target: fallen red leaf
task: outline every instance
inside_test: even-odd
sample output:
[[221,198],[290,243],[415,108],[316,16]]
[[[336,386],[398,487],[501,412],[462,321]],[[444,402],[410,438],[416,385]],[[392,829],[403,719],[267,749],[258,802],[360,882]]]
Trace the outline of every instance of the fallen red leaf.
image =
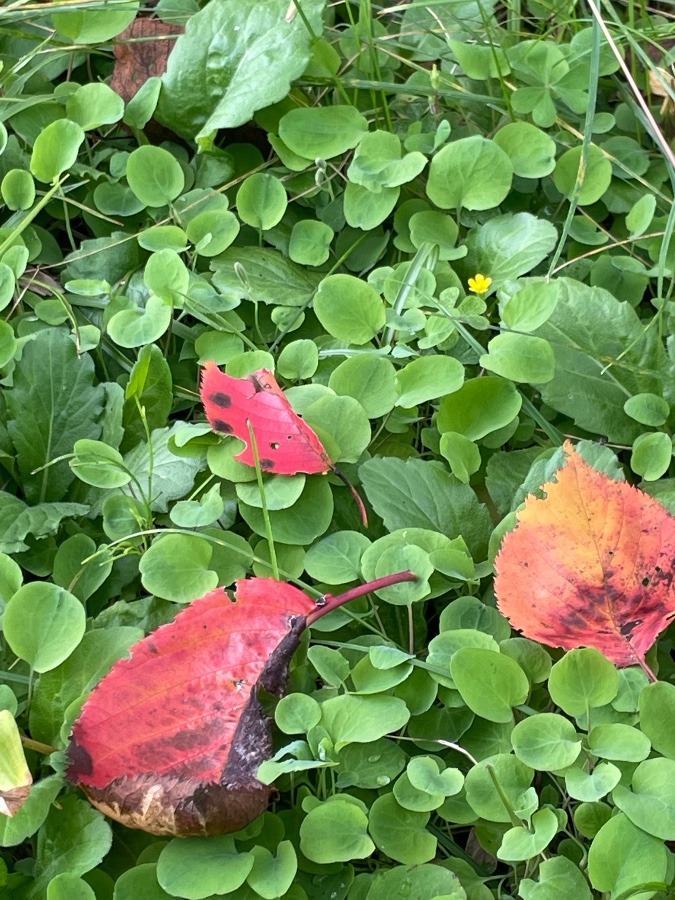
[[675,557],[675,519],[656,501],[633,486],[612,479],[588,465],[569,443],[565,442],[566,465],[556,473],[556,480],[543,486],[545,500],[529,495],[514,530],[506,535],[496,561],[495,591],[499,610],[526,636],[547,645],[571,649],[582,646],[595,647],[619,667],[644,664],[644,657],[658,635],[675,616],[675,590],[673,584],[673,561]]
[[201,396],[209,423],[216,432],[235,436],[248,445],[235,459],[250,466],[255,464],[248,425],[253,429],[262,470],[276,474],[319,473],[324,474],[333,467],[327,453],[317,435],[293,410],[271,372],[261,369],[244,378],[235,378],[220,371],[214,363],[207,361],[202,375]]
[[69,780],[81,787],[95,806],[123,824],[158,834],[215,834],[240,830],[266,809],[272,789],[255,778],[259,765],[272,755],[271,727],[258,698],[259,687],[279,697],[286,688],[288,665],[305,627],[340,604],[389,584],[416,579],[406,571],[362,586],[317,604],[298,589],[272,579],[254,578],[237,583],[236,603],[220,588],[194,602],[174,619],[133,646],[130,659],[120,660],[90,694],[75,724],[67,753]]

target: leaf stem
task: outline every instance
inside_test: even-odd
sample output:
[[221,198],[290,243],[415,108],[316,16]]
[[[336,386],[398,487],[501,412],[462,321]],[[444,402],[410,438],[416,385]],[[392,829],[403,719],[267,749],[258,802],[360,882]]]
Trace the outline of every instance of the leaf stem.
[[33,750],[44,755],[49,755],[56,752],[56,748],[23,735],[20,735],[21,742],[24,747],[30,750]]
[[322,617],[340,606],[369,593],[403,582],[414,582],[418,580],[417,576],[409,570],[392,574],[355,587],[338,595],[326,594],[323,599],[307,617],[307,625],[309,626]]

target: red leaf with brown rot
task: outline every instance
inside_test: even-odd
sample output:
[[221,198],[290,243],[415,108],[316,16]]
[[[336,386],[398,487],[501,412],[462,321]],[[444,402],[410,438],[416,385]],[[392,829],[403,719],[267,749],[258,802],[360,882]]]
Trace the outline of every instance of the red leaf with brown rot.
[[292,586],[269,579],[257,578],[237,583],[237,600],[234,604],[223,589],[216,589],[181,612],[176,619],[134,645],[130,659],[120,660],[92,692],[74,726],[69,751],[68,779],[79,784],[95,805],[122,823],[161,834],[205,834],[236,830],[255,818],[268,804],[270,789],[253,778],[259,764],[270,755],[271,738],[255,692],[259,683],[279,696],[285,687],[287,667],[305,624],[305,618],[315,606],[307,596]]
[[238,461],[251,466],[256,465],[250,441],[249,422],[254,433],[262,471],[278,474],[317,473],[325,474],[332,466],[327,453],[315,432],[295,413],[271,372],[265,369],[259,370],[244,378],[236,378],[221,372],[213,362],[206,362],[202,376],[201,395],[207,418],[214,431],[236,437],[246,443],[246,448],[234,458]]
[[295,587],[265,577],[237,582],[236,603],[221,588],[209,593],[131,648],[131,658],[118,661],[91,693],[75,723],[67,753],[67,779],[82,788],[93,804],[106,814],[128,826],[158,834],[199,835],[224,833],[242,829],[266,809],[272,789],[256,778],[259,765],[273,754],[270,722],[258,698],[259,687],[280,698],[285,690],[289,663],[306,626],[343,603],[387,585],[416,579],[410,571],[394,574],[316,603]]
[[523,635],[549,645],[570,649],[583,646],[594,647],[618,666],[644,665],[644,656],[660,633],[675,618],[675,587],[673,583],[675,551],[675,520],[656,500],[634,487],[595,470],[566,442],[566,465],[555,474],[555,481],[544,485],[545,499],[528,496],[515,529],[506,535],[496,561],[495,591],[499,609]]

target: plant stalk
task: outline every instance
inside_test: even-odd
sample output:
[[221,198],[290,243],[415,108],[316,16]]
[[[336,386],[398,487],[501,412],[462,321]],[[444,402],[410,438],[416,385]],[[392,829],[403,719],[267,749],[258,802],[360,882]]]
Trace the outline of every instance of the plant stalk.
[[414,582],[418,580],[417,576],[409,570],[392,574],[355,587],[338,595],[326,594],[313,610],[307,617],[307,626],[311,626],[317,620],[330,612],[351,601],[374,591],[405,582]]

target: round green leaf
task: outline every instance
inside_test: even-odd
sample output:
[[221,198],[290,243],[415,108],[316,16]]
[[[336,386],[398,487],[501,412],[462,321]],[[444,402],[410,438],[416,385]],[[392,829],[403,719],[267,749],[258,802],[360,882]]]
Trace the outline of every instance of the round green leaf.
[[512,807],[520,815],[525,815],[537,808],[538,800],[535,790],[530,787],[535,772],[511,754],[502,753],[483,759],[468,771],[465,780],[466,800],[477,815],[491,822],[506,823],[511,821],[509,810],[505,806],[495,786],[495,778]]
[[468,249],[465,266],[471,271],[492,277],[495,286],[530,272],[545,259],[557,244],[558,236],[555,226],[549,221],[522,212],[493,217],[470,232],[466,242]]
[[423,210],[412,215],[409,221],[410,237],[413,246],[418,249],[426,242],[432,243],[437,246],[440,260],[454,260],[466,252],[455,247],[458,234],[458,227],[451,215],[444,214],[434,210]]
[[[279,542],[304,546],[311,543],[326,532],[332,522],[334,505],[330,485],[325,477],[318,475],[308,477],[301,495],[297,502],[289,508],[269,511],[269,518],[275,540]],[[239,510],[243,519],[256,534],[266,537],[265,519],[261,509],[239,501]]]
[[337,274],[326,277],[320,284],[314,299],[314,311],[321,324],[333,337],[351,344],[364,344],[370,341],[384,325],[386,320],[383,302],[376,290],[369,284],[351,275],[345,274]]
[[156,872],[157,868],[156,863],[141,863],[123,872],[115,882],[113,900],[138,900],[142,898],[146,900],[170,900],[171,895],[166,893],[158,884]]
[[573,765],[565,771],[565,787],[572,798],[587,802],[595,802],[604,797],[615,788],[621,778],[621,771],[610,762],[601,762],[589,772],[577,765]]
[[446,629],[430,641],[427,662],[434,667],[435,671],[430,672],[431,677],[446,687],[457,688],[450,674],[450,668],[453,656],[462,648],[476,648],[499,652],[499,647],[496,641],[490,634],[471,628]]
[[19,588],[8,603],[4,614],[3,629],[6,640],[13,652],[28,663],[36,671],[41,673],[51,670],[67,659],[80,642],[85,631],[86,615],[82,603],[68,591],[47,582],[32,582]]
[[523,382],[535,384],[549,382],[555,375],[555,356],[550,343],[546,340],[529,335],[512,332],[505,332],[494,337],[488,344],[488,352],[479,358],[480,365],[498,375],[516,382]]
[[[588,157],[577,202],[580,206],[590,205],[598,201],[605,193],[609,187],[612,177],[612,166],[610,161],[596,145],[591,144],[589,148]],[[558,159],[553,176],[553,181],[557,189],[569,200],[574,196],[575,189],[582,156],[582,149],[579,145],[568,150]]]
[[396,379],[399,395],[395,404],[400,407],[409,408],[439,397],[458,391],[464,380],[464,368],[460,362],[452,357],[437,355],[421,356],[410,362],[397,372]]
[[523,762],[532,768],[543,771],[563,769],[573,764],[581,751],[581,742],[572,723],[561,715],[550,713],[541,713],[522,720],[514,728],[511,736],[515,755]]
[[190,276],[187,268],[177,253],[170,249],[163,249],[151,255],[146,264],[144,272],[144,282],[150,291],[166,302],[180,305],[188,291]]
[[12,269],[5,262],[0,262],[0,310],[4,309],[11,301],[14,295],[15,283],[15,275]]
[[51,879],[47,888],[46,900],[96,900],[96,894],[89,884],[79,877],[67,872],[62,872]]
[[357,400],[369,418],[378,418],[385,415],[391,411],[396,401],[397,392],[396,385],[396,372],[390,360],[378,356],[364,355],[356,355],[348,358],[333,371],[329,380],[329,387],[339,395],[349,396]]
[[[668,868],[668,852],[664,843],[633,824],[624,813],[619,813],[602,826],[593,840],[588,855],[588,874],[592,885],[597,891],[611,893],[615,898],[624,893],[629,894],[631,889],[646,882],[664,881]],[[636,897],[640,897],[640,892],[636,892]]]
[[134,21],[140,3],[129,0],[129,2],[121,3],[113,9],[83,9],[64,12],[55,12],[52,18],[53,24],[57,31],[75,43],[82,44],[88,43],[95,44],[106,42],[120,33]]
[[215,893],[225,893],[236,891],[246,880],[254,865],[254,857],[250,852],[239,853],[231,836],[221,836],[177,838],[169,842],[161,851],[157,865],[157,878],[161,887],[170,894],[192,900],[203,900]]
[[75,442],[74,449],[75,456],[69,463],[70,467],[81,481],[99,488],[107,489],[121,487],[129,483],[132,477],[130,472],[126,469],[122,455],[116,450],[103,442],[87,439],[82,439]]
[[[481,601],[478,597],[470,596],[464,596],[456,599],[442,610],[439,621],[439,630],[441,634],[448,631],[467,630],[477,630],[493,637],[497,642],[501,642],[502,649],[511,642],[507,640],[511,633],[511,628],[507,619],[495,608]],[[533,643],[522,639],[514,639],[528,643]],[[474,646],[486,646],[478,644]]]
[[622,810],[634,825],[651,835],[666,841],[675,840],[675,760],[657,758],[646,760],[640,763],[633,774],[630,790],[620,784],[613,791],[612,798],[617,807]]
[[651,743],[648,737],[641,731],[629,725],[618,723],[597,724],[588,734],[588,746],[593,755],[606,759],[633,762],[639,762],[647,758],[651,749]]
[[81,533],[72,535],[64,540],[59,546],[54,558],[52,578],[56,584],[69,590],[83,603],[102,585],[112,570],[112,561],[109,555],[103,553],[93,559],[89,559],[97,552],[97,546],[93,539],[85,534]]
[[222,516],[224,509],[224,503],[220,493],[220,485],[216,484],[212,486],[206,494],[199,500],[193,500],[177,501],[170,512],[171,521],[180,528],[201,528],[213,524]]
[[172,312],[172,307],[170,303],[155,295],[151,295],[148,300],[144,309],[134,308],[119,311],[112,316],[107,327],[108,334],[114,343],[121,347],[128,348],[140,347],[155,341],[165,333],[171,322]]
[[318,432],[334,463],[346,462],[353,463],[358,461],[369,444],[372,436],[367,414],[358,401],[349,396],[333,396],[327,393],[306,408],[304,414],[307,423]]
[[0,368],[6,366],[13,358],[19,346],[18,342],[11,324],[5,321],[0,321]]
[[525,878],[521,880],[519,886],[519,896],[525,900],[565,900],[570,897],[576,900],[592,900],[592,896],[586,879],[575,863],[564,856],[555,856],[542,862],[538,868],[538,882]]
[[66,105],[66,113],[68,118],[80,125],[84,131],[98,129],[103,125],[112,124],[120,120],[124,113],[124,103],[121,97],[106,84],[97,82],[94,82],[81,86],[69,96]]
[[35,199],[35,184],[30,172],[23,169],[12,169],[5,174],[0,185],[0,192],[5,203],[11,211],[26,210],[31,207]]
[[668,470],[673,454],[673,446],[672,439],[668,434],[661,432],[653,432],[640,435],[634,440],[630,461],[631,469],[646,481],[656,481]]
[[286,345],[281,352],[277,361],[277,372],[284,378],[295,380],[302,380],[311,378],[315,373],[318,366],[319,357],[316,343],[308,339],[300,339]]
[[148,207],[162,207],[177,198],[184,188],[185,177],[182,169],[176,158],[165,149],[145,144],[133,151],[127,160],[126,173],[127,180],[134,194]]
[[[266,505],[269,510],[276,510],[287,509],[297,502],[304,489],[307,476],[301,473],[291,476],[268,476],[264,478],[263,485]],[[237,483],[236,487],[237,495],[242,502],[250,506],[262,509],[263,501],[257,481]]]
[[555,165],[556,145],[552,138],[542,130],[527,122],[512,122],[500,129],[494,136],[494,141],[510,158],[515,175],[525,178],[541,178],[553,172]]
[[[187,245],[187,236],[184,230],[174,225],[165,225],[161,226],[154,226],[140,233],[137,238],[139,244],[142,248],[154,253],[166,250],[178,253],[186,249]],[[100,187],[106,187],[104,184]],[[129,188],[130,195],[132,193]]]
[[292,152],[306,159],[329,159],[355,147],[368,130],[368,121],[352,106],[323,106],[312,108],[299,108],[291,110],[282,117],[279,123],[279,136]]
[[30,170],[32,174],[38,181],[52,183],[65,171],[71,168],[77,158],[79,149],[85,138],[84,130],[76,123],[64,118],[51,123],[41,131],[34,143],[30,163]]
[[324,538],[309,549],[305,557],[305,569],[310,576],[317,581],[333,585],[345,584],[358,578],[360,574],[360,562],[362,554],[370,545],[370,539],[359,532],[346,530],[337,532]]
[[529,693],[529,683],[525,674],[515,661],[501,654],[485,649],[464,648],[455,653],[451,662],[451,676],[466,705],[479,716],[494,722],[510,722],[512,717],[512,707],[524,703]]
[[383,222],[392,212],[400,195],[400,188],[382,188],[377,193],[350,181],[347,185],[343,196],[345,220],[350,227],[370,231],[374,229]]
[[665,681],[658,681],[645,687],[640,694],[639,699],[640,725],[641,730],[650,740],[654,749],[658,752],[671,759],[675,759],[675,686]]
[[532,280],[517,291],[507,302],[502,311],[503,323],[511,330],[521,332],[530,332],[534,331],[546,322],[553,313],[557,304],[560,288],[557,282],[553,281],[549,282]]
[[286,897],[297,872],[297,858],[292,842],[285,840],[278,843],[275,855],[264,846],[258,845],[254,846],[251,851],[254,859],[254,864],[247,878],[247,884],[264,900],[274,900],[274,898]]
[[511,382],[496,376],[486,376],[467,381],[456,391],[442,398],[437,419],[437,426],[441,434],[448,431],[460,433],[469,439],[475,441],[506,426],[517,416],[522,404],[522,399],[515,385]]
[[335,795],[332,802],[325,802],[311,810],[300,826],[300,849],[305,856],[314,862],[324,864],[366,858],[374,852],[375,846],[368,834],[368,816],[359,806],[339,799],[340,795]]
[[611,818],[612,808],[605,803],[597,802],[581,802],[574,813],[574,823],[577,829],[584,837],[593,838],[604,824]]
[[475,135],[448,143],[436,153],[430,164],[426,195],[438,206],[443,209],[465,208],[471,210],[486,210],[498,206],[507,196],[512,183],[513,168],[509,157],[494,141]]
[[275,709],[275,720],[280,730],[287,734],[304,734],[310,731],[321,719],[322,714],[320,705],[310,696],[299,693],[291,693],[280,700]]
[[656,197],[650,193],[646,193],[636,201],[630,211],[626,216],[626,226],[629,232],[633,236],[638,236],[646,231],[652,222],[656,208]]
[[179,534],[169,534],[156,540],[143,555],[139,564],[142,584],[148,592],[167,600],[181,603],[185,603],[195,599],[214,589],[219,583],[218,574],[209,568],[213,550],[210,542],[198,536]]
[[555,811],[549,808],[545,808],[533,813],[531,820],[530,827],[518,826],[508,830],[503,837],[501,845],[497,852],[497,859],[509,862],[518,862],[527,860],[537,856],[544,851],[560,828]]
[[288,201],[285,189],[281,181],[274,175],[259,172],[249,176],[241,185],[236,196],[237,211],[241,220],[252,227],[262,231],[272,228],[280,222],[286,210]]
[[381,867],[376,870],[367,894],[367,900],[392,900],[392,898],[407,898],[407,900],[426,900],[431,897],[435,900],[464,900],[468,895],[464,890],[457,875],[447,868],[434,864],[425,864],[412,866],[398,866],[389,869]]
[[340,761],[338,787],[354,787],[368,789],[382,788],[391,783],[405,766],[406,756],[398,744],[386,737],[366,744],[351,744],[341,750],[338,755]]
[[230,246],[239,233],[240,225],[235,215],[229,211],[208,210],[197,215],[191,219],[187,226],[187,237],[193,243],[198,254],[205,257],[212,257],[221,253]]
[[316,266],[322,265],[328,258],[330,254],[330,245],[334,236],[334,232],[330,226],[323,222],[305,219],[295,223],[292,230],[289,245],[289,257],[298,264]]
[[650,393],[641,393],[629,398],[624,404],[624,411],[632,418],[641,424],[653,427],[659,427],[665,423],[670,413],[670,407],[668,403],[663,397]]
[[606,705],[614,699],[618,691],[619,677],[615,666],[595,648],[581,648],[567,652],[564,657],[553,665],[549,678],[548,686],[552,701],[569,715],[580,716],[586,713],[588,709]]
[[369,831],[375,843],[382,853],[398,862],[410,865],[418,865],[434,858],[437,846],[437,839],[425,829],[429,818],[429,813],[406,810],[399,805],[393,795],[389,793],[376,799],[369,812]]
[[326,700],[321,706],[322,716],[320,725],[327,730],[337,751],[351,743],[367,743],[378,739],[391,732],[397,731],[407,723],[410,714],[403,700],[388,696],[370,696],[343,695]]
[[445,432],[441,437],[439,447],[440,453],[449,463],[453,475],[464,484],[468,484],[471,476],[480,469],[481,463],[480,451],[476,444],[461,434],[454,432]]

